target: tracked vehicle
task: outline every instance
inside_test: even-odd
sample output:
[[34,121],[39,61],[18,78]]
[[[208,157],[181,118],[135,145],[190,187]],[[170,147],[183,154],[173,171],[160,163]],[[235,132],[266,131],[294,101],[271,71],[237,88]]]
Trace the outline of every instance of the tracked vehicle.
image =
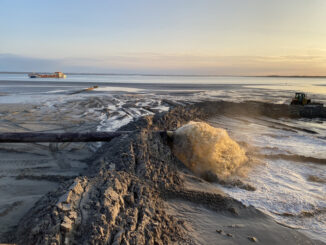
[[306,98],[306,94],[304,93],[297,92],[296,94],[295,92],[295,97],[292,99],[291,104],[292,105],[304,105],[302,106],[306,105],[311,104],[311,100]]

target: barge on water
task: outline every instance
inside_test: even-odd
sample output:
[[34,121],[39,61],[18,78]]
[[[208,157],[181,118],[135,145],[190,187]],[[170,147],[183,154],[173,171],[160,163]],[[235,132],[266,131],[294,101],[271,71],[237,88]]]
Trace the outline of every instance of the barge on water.
[[56,73],[48,74],[32,73],[28,74],[29,78],[66,78],[66,75],[64,73],[60,72],[54,72]]

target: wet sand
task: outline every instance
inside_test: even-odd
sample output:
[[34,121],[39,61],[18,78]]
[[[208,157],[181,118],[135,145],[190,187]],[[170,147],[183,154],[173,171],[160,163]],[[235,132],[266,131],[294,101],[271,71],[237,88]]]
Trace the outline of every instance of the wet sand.
[[[173,107],[168,113],[163,112],[154,114],[157,104],[141,107],[148,111],[120,129],[135,132],[114,139],[97,147],[96,144],[4,144],[0,145],[1,157],[0,163],[1,203],[1,224],[0,242],[24,244],[56,244],[69,243],[84,244],[88,243],[105,244],[250,244],[254,243],[267,244],[321,244],[294,230],[278,224],[266,215],[254,208],[245,206],[225,194],[215,185],[193,175],[173,154],[171,148],[171,139],[156,131],[176,129],[191,120],[204,120],[218,113],[266,114],[270,117],[299,117],[286,106],[281,105],[275,106],[262,103],[249,103],[245,104],[210,102],[199,103],[191,106],[180,106],[171,101],[166,101],[161,105]],[[90,98],[86,100],[70,102],[60,106],[30,105],[4,105],[0,107],[2,132],[48,131],[53,132],[89,131],[98,129],[99,123],[97,119],[103,112],[103,106],[109,104],[109,98],[103,99]],[[131,101],[131,106],[122,108],[127,111],[137,105]],[[109,118],[115,116],[118,112],[107,112]],[[85,113],[85,108],[92,109],[89,114]]]
[[[41,143],[19,144],[2,143],[0,146],[0,197],[0,215],[1,219],[0,226],[0,236],[12,229],[18,222],[33,206],[38,199],[48,192],[56,189],[61,182],[74,178],[83,172],[86,166],[82,160],[92,155],[91,144],[74,143],[58,144],[54,143],[50,144]],[[1,132],[56,132],[75,131],[88,129],[91,125],[96,128],[97,124],[90,120],[84,119],[76,120],[73,115],[57,113],[42,106],[14,104],[10,105],[0,105],[1,120],[0,127]]]

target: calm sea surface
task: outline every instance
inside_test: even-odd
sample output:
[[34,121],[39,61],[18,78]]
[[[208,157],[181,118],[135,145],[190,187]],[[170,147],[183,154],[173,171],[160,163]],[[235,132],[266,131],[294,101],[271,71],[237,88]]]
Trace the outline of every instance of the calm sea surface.
[[164,76],[130,75],[68,75],[66,79],[31,79],[25,74],[0,74],[0,103],[29,102],[37,101],[45,97],[61,95],[96,85],[100,87],[92,93],[108,93],[129,92],[163,94],[171,93],[182,95],[188,94],[203,99],[208,98],[213,99],[236,100],[254,100],[267,101],[275,103],[280,103],[289,102],[295,91],[306,92],[314,100],[326,102],[326,78],[303,78],[261,77],[228,77],[196,76]]

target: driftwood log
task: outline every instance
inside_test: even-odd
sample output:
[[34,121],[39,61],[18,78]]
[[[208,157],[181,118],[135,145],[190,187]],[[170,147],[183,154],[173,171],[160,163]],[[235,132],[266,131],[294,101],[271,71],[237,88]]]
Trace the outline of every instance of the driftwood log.
[[130,131],[117,131],[115,132],[96,132],[74,133],[44,133],[30,132],[8,133],[0,133],[0,143],[25,143],[46,142],[90,142],[105,141],[109,141],[114,138],[124,134],[130,133]]

